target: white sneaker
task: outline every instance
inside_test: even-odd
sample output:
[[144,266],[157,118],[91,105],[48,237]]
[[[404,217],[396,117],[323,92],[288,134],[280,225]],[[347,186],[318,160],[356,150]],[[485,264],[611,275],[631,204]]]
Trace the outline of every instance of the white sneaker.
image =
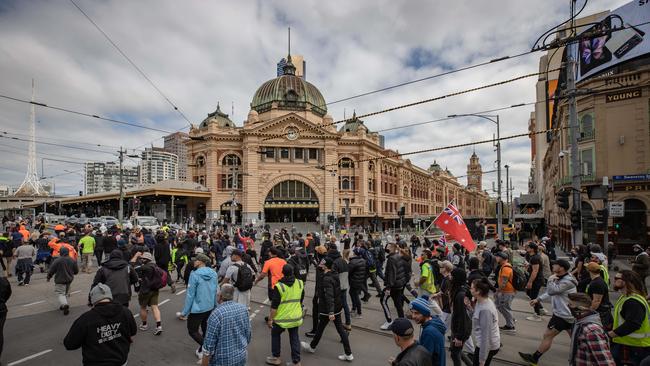
[[541,311],[542,315],[549,315],[548,311],[544,308],[542,308]]
[[380,326],[380,329],[383,330],[389,330],[391,325],[392,325],[392,322],[385,322],[384,324]]
[[201,351],[197,350],[196,349],[195,354],[199,360],[202,360],[203,354]]
[[354,357],[352,354],[348,355],[343,354],[338,356],[338,359],[342,361],[353,361]]
[[542,320],[541,316],[535,314],[535,315],[527,317],[526,316],[526,320],[532,321],[535,322],[541,322]]
[[302,349],[310,353],[315,353],[316,350],[311,347],[309,343],[302,341],[301,344]]

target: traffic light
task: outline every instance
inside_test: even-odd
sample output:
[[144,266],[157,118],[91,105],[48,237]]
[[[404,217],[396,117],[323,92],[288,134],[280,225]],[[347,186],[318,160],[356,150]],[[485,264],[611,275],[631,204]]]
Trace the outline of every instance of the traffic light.
[[261,220],[262,218],[262,212],[260,211],[258,211],[258,220]]
[[557,206],[562,209],[567,210],[569,207],[569,200],[570,192],[566,190],[563,190],[557,193]]
[[402,206],[398,212],[398,216],[405,216],[405,206]]
[[605,213],[606,213],[605,209],[601,209],[596,211],[596,217],[597,223],[599,227],[604,227],[606,223],[605,222]]
[[571,223],[572,229],[576,230],[581,228],[581,212],[578,210],[576,210],[571,212]]
[[134,198],[133,201],[133,210],[135,211],[139,211],[140,209],[140,199],[138,198]]

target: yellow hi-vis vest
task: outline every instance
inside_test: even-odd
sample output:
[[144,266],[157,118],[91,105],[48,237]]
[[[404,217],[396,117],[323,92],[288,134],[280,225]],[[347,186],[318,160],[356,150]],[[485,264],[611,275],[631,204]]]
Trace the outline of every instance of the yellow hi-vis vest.
[[282,282],[278,282],[275,286],[281,297],[281,301],[273,321],[279,326],[286,329],[300,326],[303,322],[303,315],[302,304],[300,303],[304,286],[303,281],[298,279],[296,279],[292,286],[288,286]]
[[422,276],[426,275],[427,280],[421,285],[421,288],[426,291],[432,294],[436,293],[435,279],[432,266],[431,263],[425,262],[422,266]]
[[627,336],[620,337],[616,337],[612,339],[613,342],[619,344],[636,347],[650,347],[650,323],[649,321],[650,307],[645,298],[638,294],[634,294],[629,296],[621,296],[615,304],[614,313],[614,319],[613,328],[616,329],[624,320],[620,314],[622,310],[623,305],[627,300],[638,301],[642,303],[646,309],[645,318],[640,328]]
[[601,264],[600,267],[601,276],[602,276],[608,287],[609,287],[609,275],[607,267]]

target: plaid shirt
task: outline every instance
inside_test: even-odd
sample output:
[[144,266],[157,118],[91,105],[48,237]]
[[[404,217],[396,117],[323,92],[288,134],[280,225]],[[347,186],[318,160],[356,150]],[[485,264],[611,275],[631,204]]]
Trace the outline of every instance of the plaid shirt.
[[610,351],[608,339],[601,325],[593,323],[589,323],[584,325],[580,333],[574,341],[578,343],[573,361],[575,366],[590,366],[594,365],[605,366],[616,366],[615,362]]
[[248,312],[246,306],[232,301],[226,301],[218,306],[212,313],[209,318],[206,334],[203,345],[203,354],[211,356],[209,366],[245,366],[247,361],[247,347],[251,339],[251,330]]

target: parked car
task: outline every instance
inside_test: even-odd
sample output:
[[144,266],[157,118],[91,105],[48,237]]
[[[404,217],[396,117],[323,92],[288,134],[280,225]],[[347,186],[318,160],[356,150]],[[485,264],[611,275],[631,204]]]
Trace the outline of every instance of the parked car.
[[138,216],[134,218],[133,219],[133,223],[134,227],[140,226],[138,227],[144,228],[150,231],[154,232],[158,230],[160,226],[156,217],[150,216]]
[[109,228],[115,225],[118,225],[119,222],[118,222],[117,218],[116,218],[112,216],[100,216],[99,220],[100,219],[102,223],[104,223],[107,228]]

